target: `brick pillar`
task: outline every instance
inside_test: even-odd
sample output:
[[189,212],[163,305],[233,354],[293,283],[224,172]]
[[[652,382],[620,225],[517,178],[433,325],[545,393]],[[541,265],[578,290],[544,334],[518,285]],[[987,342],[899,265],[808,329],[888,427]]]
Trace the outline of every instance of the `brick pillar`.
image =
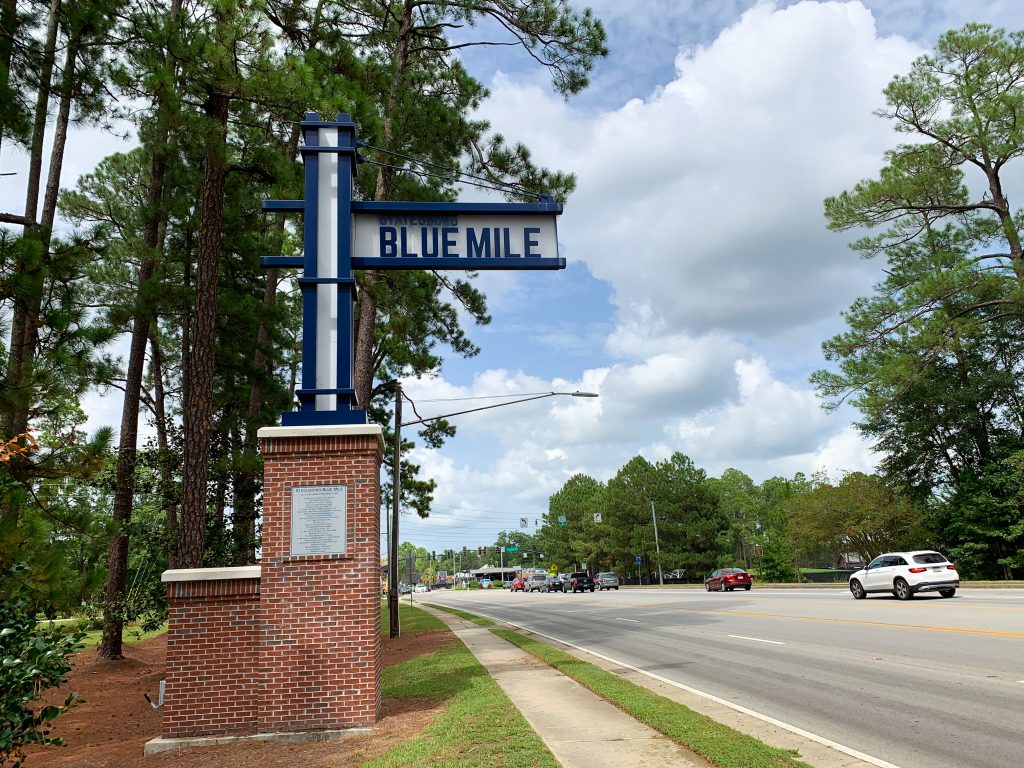
[[[261,684],[257,716],[259,732],[326,730],[373,726],[380,708],[380,466],[383,449],[382,429],[372,424],[310,427],[268,427],[258,431],[264,463],[259,665]],[[330,486],[330,493],[346,495],[346,552],[327,554],[295,554],[295,550],[317,550],[318,540],[309,534],[293,536],[293,498],[307,498],[315,486]],[[296,501],[299,524],[309,526],[305,501]],[[328,529],[325,541],[339,532]]]
[[234,568],[185,569],[165,571],[162,578],[167,585],[169,606],[165,701],[163,712],[163,737],[169,739],[186,737],[253,734],[257,725],[257,649],[259,634],[260,566]]

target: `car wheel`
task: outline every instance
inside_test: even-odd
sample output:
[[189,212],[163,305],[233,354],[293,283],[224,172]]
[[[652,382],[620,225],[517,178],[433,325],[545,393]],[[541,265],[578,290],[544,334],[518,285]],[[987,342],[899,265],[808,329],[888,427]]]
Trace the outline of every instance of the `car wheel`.
[[944,590],[939,590],[939,594],[944,598],[950,598],[955,595],[956,589],[942,589]]
[[751,587],[751,585],[747,585],[744,587],[745,591],[750,591]]
[[866,592],[860,582],[856,579],[851,581],[849,587],[852,594],[855,599],[866,599]]
[[711,592],[711,587],[709,583],[705,583],[706,591]]
[[617,586],[616,585],[615,590],[618,591],[619,587]]
[[593,594],[594,590],[594,587],[592,587],[591,586],[590,590]]
[[893,592],[899,600],[908,600],[912,598],[913,594],[908,583],[903,578],[897,578],[894,582]]

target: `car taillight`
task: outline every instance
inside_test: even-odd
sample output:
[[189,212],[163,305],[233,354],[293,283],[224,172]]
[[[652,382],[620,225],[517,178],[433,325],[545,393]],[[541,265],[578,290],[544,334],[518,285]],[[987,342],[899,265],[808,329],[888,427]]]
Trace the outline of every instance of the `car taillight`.
[[949,564],[948,566],[947,564],[947,569],[950,570],[956,571],[957,569],[955,565],[951,564]]
[[919,573],[926,572],[928,568],[922,567],[913,567],[909,569],[910,574],[911,573]]

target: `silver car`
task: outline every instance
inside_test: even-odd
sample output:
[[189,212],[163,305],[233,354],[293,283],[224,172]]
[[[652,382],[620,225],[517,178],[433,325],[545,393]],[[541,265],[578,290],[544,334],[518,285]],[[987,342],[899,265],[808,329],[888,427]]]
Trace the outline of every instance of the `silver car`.
[[619,590],[619,581],[617,575],[612,572],[603,572],[596,575],[595,580],[595,584],[599,590],[612,589]]

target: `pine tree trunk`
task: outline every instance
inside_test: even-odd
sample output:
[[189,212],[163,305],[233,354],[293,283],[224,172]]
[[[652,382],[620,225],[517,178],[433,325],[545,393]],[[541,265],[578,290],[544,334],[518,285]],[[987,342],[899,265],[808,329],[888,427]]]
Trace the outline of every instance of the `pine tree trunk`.
[[[375,370],[373,364],[376,324],[376,302],[372,288],[376,280],[376,274],[371,269],[362,272],[362,280],[357,307],[356,332],[354,355],[353,385],[358,406],[365,409],[369,407]],[[393,116],[397,106],[399,93],[405,85],[405,78],[411,54],[409,45],[413,28],[413,2],[407,0],[404,7],[397,40],[391,82],[385,110],[382,135],[383,147],[389,149],[393,136]],[[391,178],[389,169],[379,168],[374,198],[377,202],[387,200],[391,193]]]
[[[166,167],[166,153],[159,147],[152,158],[147,206],[147,217],[143,237],[146,255],[140,269],[136,294],[136,313],[134,318],[124,393],[112,513],[115,529],[108,551],[108,571],[104,602],[109,605],[120,604],[124,593],[128,551],[128,530],[134,501],[139,412],[146,350],[152,319],[144,307],[144,296],[157,268],[160,213]],[[118,612],[112,612],[109,619],[105,610],[103,636],[98,651],[100,658],[117,659],[122,657],[121,649],[123,625]]]
[[[0,0],[0,91],[8,91],[10,86],[10,71],[13,60],[14,40],[16,35],[17,13],[17,0]],[[2,145],[3,133],[6,124],[5,120],[6,116],[0,110],[0,145]]]
[[[11,323],[11,336],[5,385],[9,400],[2,415],[2,430],[7,435],[23,434],[27,429],[31,396],[31,382],[35,348],[34,339],[38,330],[36,318],[42,298],[42,256],[30,249],[19,258],[15,270],[19,282],[32,288],[26,294],[16,298],[13,304]],[[51,81],[55,57],[60,0],[51,0],[30,147],[30,161],[26,195],[24,233],[26,237],[32,234],[36,227],[44,138],[49,105]]]
[[[158,134],[153,142],[143,240],[145,252],[139,272],[131,339],[123,402],[112,514],[115,529],[108,550],[108,563],[105,604],[115,606],[121,605],[125,589],[129,543],[128,528],[131,519],[135,490],[139,411],[146,351],[152,320],[151,314],[145,309],[145,295],[156,271],[160,258],[162,216],[161,212],[167,164],[167,142],[169,134],[166,100],[158,97],[157,114]],[[97,652],[100,658],[122,659],[123,622],[121,611],[105,611],[103,633]],[[175,18],[180,10],[182,0],[174,0],[168,17]],[[165,59],[165,65],[170,68],[170,56]]]
[[151,358],[150,377],[153,381],[153,399],[154,419],[157,436],[157,445],[159,453],[158,470],[160,477],[159,491],[160,507],[164,512],[167,562],[170,568],[178,568],[177,547],[177,507],[179,502],[173,468],[176,464],[171,455],[168,434],[168,423],[166,413],[166,398],[163,382],[163,359],[162,350],[155,326],[151,326],[150,337]]
[[227,166],[227,127],[229,96],[213,89],[203,105],[207,124],[204,131],[204,180],[201,201],[195,295],[195,307],[191,351],[183,363],[189,379],[185,400],[184,472],[178,542],[179,566],[185,568],[202,567],[205,542],[206,504],[214,380],[215,345],[225,181]]

